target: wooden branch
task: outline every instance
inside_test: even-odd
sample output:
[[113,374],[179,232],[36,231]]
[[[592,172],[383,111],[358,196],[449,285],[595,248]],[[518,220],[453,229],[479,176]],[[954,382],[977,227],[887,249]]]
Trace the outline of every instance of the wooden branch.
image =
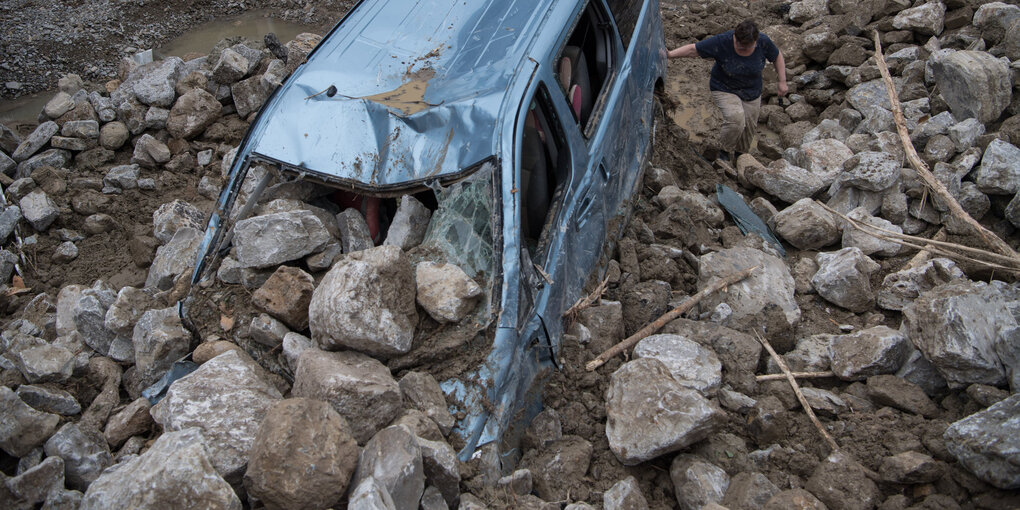
[[823,426],[816,416],[813,410],[800,389],[795,378],[791,372],[783,359],[772,347],[768,341],[755,331],[757,339],[769,353],[772,358],[783,372],[785,377],[791,386],[802,406],[812,422],[830,446],[834,452],[840,450],[839,446]]
[[[822,378],[835,377],[835,374],[830,371],[824,372],[791,372],[790,374],[795,378],[799,378],[803,379],[808,378]],[[757,375],[755,380],[759,382],[777,380],[782,380],[787,378],[787,374],[767,374],[765,375]]]
[[663,315],[634,334],[605,351],[585,365],[586,371],[592,371],[605,364],[607,360],[623,352],[637,343],[642,339],[653,334],[668,323],[684,314],[706,297],[722,289],[740,281],[751,275],[760,266],[754,266],[737,273],[732,274],[717,280],[688,299],[672,310]]
[[575,304],[562,314],[562,317],[568,318],[572,322],[575,316],[581,311],[591,306],[595,302],[600,300],[607,288],[610,276],[607,274],[600,284],[588,295],[579,299]]
[[1020,257],[1012,248],[993,233],[983,227],[963,209],[942,183],[935,178],[926,165],[919,157],[911,141],[893,82],[882,53],[879,32],[874,31],[875,59],[888,93],[897,130],[907,157],[921,179],[931,191],[936,196],[946,204],[951,215],[968,226],[971,231],[982,239],[986,244],[997,252],[1016,261],[1020,261]]

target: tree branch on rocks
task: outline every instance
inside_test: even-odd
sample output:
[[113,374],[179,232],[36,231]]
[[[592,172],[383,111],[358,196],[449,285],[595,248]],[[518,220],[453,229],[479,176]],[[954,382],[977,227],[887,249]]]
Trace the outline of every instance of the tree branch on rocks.
[[951,215],[965,224],[974,233],[997,252],[1007,257],[1013,261],[1012,266],[1020,265],[1020,256],[1006,243],[994,234],[983,227],[963,209],[942,183],[938,181],[918,155],[911,141],[904,117],[891,76],[883,56],[879,33],[874,31],[875,59],[890,99],[891,107],[896,127],[908,160],[931,192],[946,204]]
[[717,280],[688,299],[672,310],[663,315],[631,336],[603,352],[593,360],[586,364],[585,370],[592,371],[600,367],[613,357],[620,354],[637,343],[644,338],[656,332],[668,323],[684,314],[706,297],[730,285],[738,282],[748,277],[760,267],[754,266]]
[[[932,244],[927,244],[925,249],[919,252],[904,266],[902,270],[912,269],[920,266],[929,260],[931,253]],[[933,237],[932,240],[941,242],[946,240],[946,232],[945,228],[941,228]]]
[[[835,377],[834,373],[830,371],[824,371],[822,372],[792,372],[788,373],[795,378],[799,378],[803,379],[808,378],[822,378]],[[768,374],[756,376],[756,381],[761,382],[765,381],[782,380],[787,379],[787,374]]]
[[563,317],[567,319],[568,323],[573,323],[578,313],[583,310],[590,307],[596,302],[600,302],[608,286],[609,278],[608,274],[600,284],[588,295],[580,299],[563,314]]

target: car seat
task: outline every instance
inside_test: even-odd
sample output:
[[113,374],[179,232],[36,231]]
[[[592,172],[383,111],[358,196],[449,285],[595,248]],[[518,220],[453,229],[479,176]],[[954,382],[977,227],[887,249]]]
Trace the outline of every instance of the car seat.
[[578,46],[567,46],[564,50],[559,63],[559,75],[560,83],[567,94],[567,99],[577,121],[581,126],[585,125],[591,113],[593,100],[592,96],[590,76],[584,54]]
[[541,233],[550,204],[549,181],[549,165],[547,152],[537,129],[530,125],[525,125],[521,151],[521,168],[522,180],[520,189],[523,190],[522,203],[522,219],[524,226],[524,237],[537,240]]

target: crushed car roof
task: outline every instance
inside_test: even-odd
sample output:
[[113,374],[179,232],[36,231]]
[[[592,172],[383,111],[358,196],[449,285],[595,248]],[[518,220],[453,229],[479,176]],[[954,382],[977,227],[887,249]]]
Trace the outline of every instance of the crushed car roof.
[[333,30],[270,101],[250,134],[248,152],[330,182],[384,190],[433,179],[448,180],[498,152],[499,134],[498,115],[512,79],[526,58],[531,31],[537,30],[552,1],[490,0],[479,2],[400,0],[385,2],[362,2],[343,22],[344,30]]

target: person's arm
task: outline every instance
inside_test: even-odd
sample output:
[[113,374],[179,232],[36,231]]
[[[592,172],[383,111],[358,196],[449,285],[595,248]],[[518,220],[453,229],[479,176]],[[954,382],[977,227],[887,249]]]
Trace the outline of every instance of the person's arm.
[[670,58],[687,58],[698,57],[700,56],[695,46],[695,43],[689,43],[691,44],[684,45],[669,51],[666,55]]
[[779,96],[783,96],[788,92],[788,88],[786,78],[785,60],[781,51],[779,51],[778,55],[774,62],[775,69],[776,69],[778,80],[777,92]]

